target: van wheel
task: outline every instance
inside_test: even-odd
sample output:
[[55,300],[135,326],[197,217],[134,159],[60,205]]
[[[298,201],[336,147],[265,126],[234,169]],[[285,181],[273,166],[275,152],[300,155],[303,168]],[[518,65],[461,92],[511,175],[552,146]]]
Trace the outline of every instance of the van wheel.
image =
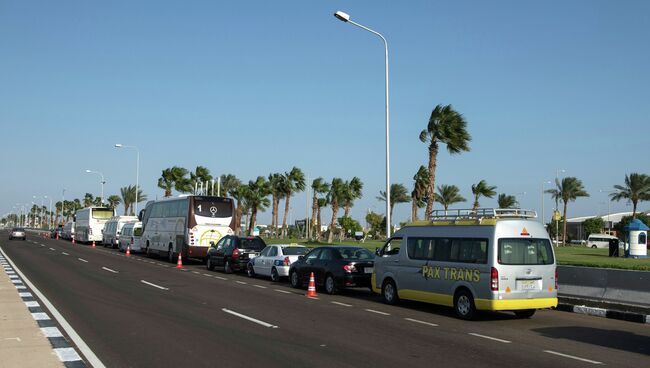
[[213,271],[214,269],[214,265],[213,265],[211,260],[210,257],[208,257],[206,263],[206,267],[209,271]]
[[174,263],[174,251],[172,251],[172,246],[170,245],[168,250],[167,251],[167,261],[170,263]]
[[387,279],[383,284],[381,293],[383,301],[387,304],[391,305],[395,305],[399,302],[399,298],[396,286],[392,279]]
[[456,313],[459,318],[466,320],[470,320],[474,318],[476,311],[472,294],[466,289],[462,289],[457,291],[454,297],[454,308]]
[[591,246],[592,249],[596,249],[597,247],[595,244]]
[[331,295],[336,293],[338,288],[337,288],[334,277],[330,274],[329,273],[326,277],[325,282],[325,289],[326,293]]
[[517,318],[524,319],[530,318],[531,317],[535,314],[536,310],[534,309],[527,309],[525,310],[520,310],[514,311],[515,314]]
[[276,268],[274,266],[271,271],[271,281],[276,282],[280,281],[280,277],[278,273]]

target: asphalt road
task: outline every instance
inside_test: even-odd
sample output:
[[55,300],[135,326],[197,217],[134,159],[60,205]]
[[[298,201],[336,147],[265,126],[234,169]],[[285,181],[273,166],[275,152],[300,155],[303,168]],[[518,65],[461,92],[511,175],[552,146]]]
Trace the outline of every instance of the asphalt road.
[[208,271],[200,263],[186,264],[182,271],[163,260],[134,255],[129,258],[114,250],[31,236],[26,242],[9,240],[2,234],[0,245],[17,266],[53,304],[107,367],[233,367],[237,366],[382,367],[394,367],[399,365],[461,367],[577,367],[603,364],[618,367],[650,367],[650,330],[647,325],[549,310],[539,311],[532,319],[520,320],[508,313],[492,313],[484,315],[477,321],[461,321],[454,317],[450,309],[418,303],[403,303],[398,306],[385,305],[367,290],[350,290],[334,296],[320,294],[318,299],[305,298],[302,291],[292,289],[285,283]]

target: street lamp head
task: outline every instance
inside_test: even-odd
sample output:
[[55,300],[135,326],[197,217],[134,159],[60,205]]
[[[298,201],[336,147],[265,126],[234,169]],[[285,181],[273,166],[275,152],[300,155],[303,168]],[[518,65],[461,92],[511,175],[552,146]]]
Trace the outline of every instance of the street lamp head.
[[338,19],[344,22],[348,22],[350,19],[349,13],[348,15],[347,13],[340,11],[338,11],[334,13],[334,16]]
[[85,172],[87,173],[91,173],[92,171],[88,169],[86,169]]
[[119,148],[123,147],[123,145],[118,143],[119,144],[115,144],[114,146],[115,148]]

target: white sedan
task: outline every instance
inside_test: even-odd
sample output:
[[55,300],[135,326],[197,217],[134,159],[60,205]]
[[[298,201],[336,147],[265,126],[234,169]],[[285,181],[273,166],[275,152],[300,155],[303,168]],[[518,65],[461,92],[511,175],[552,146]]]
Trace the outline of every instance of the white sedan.
[[276,244],[265,247],[260,253],[260,255],[250,260],[247,266],[247,273],[249,277],[254,277],[257,275],[270,276],[272,281],[279,281],[280,277],[288,277],[289,268],[292,263],[298,260],[299,257],[309,252],[310,249],[304,246],[295,244]]

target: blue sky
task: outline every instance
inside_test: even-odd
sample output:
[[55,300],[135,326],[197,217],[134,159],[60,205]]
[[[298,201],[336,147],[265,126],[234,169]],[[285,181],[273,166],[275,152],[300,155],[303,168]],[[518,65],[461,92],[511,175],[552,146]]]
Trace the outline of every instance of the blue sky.
[[[112,148],[115,142],[138,146],[141,153],[140,186],[151,199],[164,193],[155,185],[162,169],[172,166],[206,166],[215,174],[232,173],[245,180],[298,166],[311,177],[360,177],[365,184],[364,197],[355,204],[352,215],[361,220],[367,210],[382,211],[384,205],[375,198],[384,187],[384,132],[383,49],[380,39],[331,16],[337,10],[347,11],[355,20],[386,35],[390,49],[392,181],[411,187],[413,174],[428,160],[427,147],[417,139],[435,104],[451,104],[465,116],[472,137],[471,152],[458,155],[440,154],[436,184],[457,184],[471,207],[471,184],[485,178],[500,193],[516,195],[523,207],[541,211],[541,182],[554,179],[558,168],[582,180],[591,197],[570,204],[569,217],[606,212],[608,199],[601,191],[623,182],[626,172],[649,173],[650,99],[650,4],[646,1],[411,1],[407,2],[381,1],[113,1],[104,3],[81,1],[0,1],[0,125],[4,133],[0,151],[5,176],[0,183],[0,213],[10,212],[16,203],[31,203],[33,195],[60,198],[63,187],[67,198],[99,193],[99,177],[83,172],[87,168],[105,173],[106,195],[118,193],[120,187],[135,183],[135,152]],[[305,216],[305,194],[294,197],[292,219]],[[395,221],[403,221],[410,215],[408,203],[396,206]],[[624,202],[612,202],[611,212],[631,210]],[[496,200],[486,199],[480,204],[495,207]],[[547,217],[553,202],[546,196]]]

